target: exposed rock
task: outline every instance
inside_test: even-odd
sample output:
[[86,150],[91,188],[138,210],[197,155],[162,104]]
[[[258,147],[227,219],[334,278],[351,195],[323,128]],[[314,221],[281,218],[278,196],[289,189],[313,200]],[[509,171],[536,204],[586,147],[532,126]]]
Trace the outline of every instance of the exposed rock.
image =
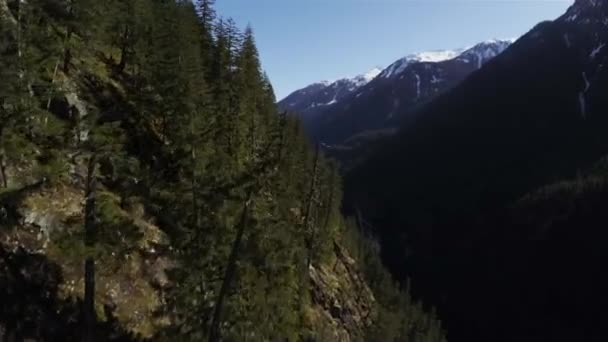
[[0,0],[0,20],[1,20],[0,24],[1,24],[5,21],[7,21],[15,26],[17,23],[15,19],[11,13],[8,7],[7,0]]
[[375,309],[375,300],[372,292],[363,279],[353,259],[349,257],[344,249],[337,245],[335,247],[336,256],[334,265],[310,266],[309,271],[311,286],[311,295],[313,306],[312,321],[319,325],[315,339],[319,341],[338,341],[342,342],[363,340],[365,329],[371,325],[376,314]]
[[[114,214],[125,218],[132,223],[130,227],[117,226],[112,233],[122,237],[130,233],[122,229],[134,229],[138,230],[134,241],[122,239],[114,246],[104,246],[98,251],[94,252],[96,264],[96,300],[98,317],[102,322],[109,319],[107,309],[126,331],[145,337],[151,337],[166,321],[165,317],[159,317],[156,313],[165,300],[158,289],[170,286],[166,271],[175,266],[171,259],[160,252],[168,240],[160,228],[146,220],[141,212],[135,218],[120,208],[118,196],[102,191],[103,201],[112,208]],[[64,184],[36,188],[12,199],[16,212],[20,218],[14,226],[9,229],[0,229],[0,249],[6,250],[9,256],[20,252],[25,260],[36,254],[57,266],[62,278],[57,285],[57,295],[61,300],[82,299],[84,294],[84,275],[83,260],[90,251],[84,248],[82,237],[84,192],[78,188]],[[34,267],[23,274],[29,278],[40,278],[46,276]],[[0,273],[0,281],[4,275]],[[20,286],[32,286],[26,284]]]

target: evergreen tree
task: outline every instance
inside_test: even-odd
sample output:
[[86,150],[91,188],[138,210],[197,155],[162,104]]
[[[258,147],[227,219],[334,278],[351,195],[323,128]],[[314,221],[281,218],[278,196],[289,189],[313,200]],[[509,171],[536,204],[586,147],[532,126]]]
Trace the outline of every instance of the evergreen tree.
[[[214,27],[217,15],[214,7],[215,0],[198,0],[196,4],[197,13],[199,17],[201,28],[201,54],[203,66],[206,70],[211,70],[212,66],[214,43]],[[207,78],[208,82],[211,78]]]
[[[212,0],[189,1],[147,0],[38,0],[1,2],[0,74],[5,82],[0,83],[0,205],[14,186],[21,193],[30,182],[46,179],[50,189],[70,188],[81,195],[84,207],[80,216],[66,219],[79,228],[78,246],[69,244],[69,251],[77,256],[78,270],[84,266],[84,293],[77,324],[82,340],[91,341],[108,326],[113,336],[120,336],[109,305],[103,315],[103,267],[110,255],[124,255],[140,249],[138,238],[152,225],[160,227],[169,239],[168,245],[155,251],[174,264],[162,293],[162,305],[157,312],[168,325],[155,331],[154,340],[216,341],[221,340],[304,340],[313,327],[307,317],[315,307],[311,297],[310,271],[327,266],[338,257],[345,259],[341,245],[348,244],[381,306],[369,334],[371,340],[406,340],[439,341],[442,335],[438,321],[410,297],[409,288],[401,292],[380,263],[377,249],[343,221],[340,213],[341,185],[336,166],[310,145],[300,122],[292,115],[277,112],[275,95],[268,76],[263,72],[252,29],[248,26],[242,34],[231,19],[217,19]],[[126,211],[134,203],[142,205],[137,218]],[[10,328],[20,335],[25,328]]]

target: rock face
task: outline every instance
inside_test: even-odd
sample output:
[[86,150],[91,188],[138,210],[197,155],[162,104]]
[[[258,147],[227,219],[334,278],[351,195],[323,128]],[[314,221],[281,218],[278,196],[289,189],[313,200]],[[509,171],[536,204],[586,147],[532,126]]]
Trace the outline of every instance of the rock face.
[[[79,304],[84,294],[84,256],[87,252],[82,242],[84,192],[70,185],[47,184],[42,182],[15,191],[0,193],[0,203],[3,215],[0,221],[0,299],[4,304],[11,300],[15,302],[10,306],[0,305],[0,342],[10,327],[29,325],[40,329],[25,337],[35,341],[42,336],[70,336],[70,331],[77,331],[80,317]],[[97,316],[105,327],[117,323],[121,334],[152,337],[169,319],[160,314],[165,300],[162,290],[171,286],[167,271],[175,266],[173,261],[161,252],[167,247],[165,234],[144,216],[136,207],[123,210],[110,193],[100,195],[104,204],[113,205],[118,214],[130,219],[140,238],[133,242],[123,238],[110,253],[97,254],[96,294]],[[309,326],[314,327],[311,336],[314,341],[340,342],[363,341],[366,329],[371,326],[377,314],[375,299],[355,261],[344,248],[335,244],[333,261],[329,264],[309,266],[311,304],[307,311]],[[134,233],[126,229],[117,233],[124,236]],[[42,328],[38,327],[40,318],[43,322]],[[114,334],[116,328],[109,329]]]
[[338,341],[343,342],[364,340],[365,329],[371,325],[376,314],[374,296],[364,280],[353,259],[349,257],[344,249],[336,244],[335,249],[336,257],[333,265],[311,266],[309,271],[311,286],[311,295],[313,306],[311,312],[311,318],[318,334],[316,341]]
[[[98,319],[105,324],[116,321],[126,333],[150,338],[165,322],[165,317],[157,314],[163,303],[162,289],[170,285],[166,273],[174,265],[170,259],[159,252],[167,246],[166,237],[160,229],[135,210],[122,210],[117,197],[107,191],[99,194],[99,205],[121,218],[125,224],[113,227],[112,231],[99,231],[99,238],[102,245],[93,251],[85,249],[83,241],[83,215],[84,191],[68,182],[64,184],[49,184],[40,182],[31,186],[18,187],[0,193],[0,205],[2,214],[0,224],[0,302],[12,301],[12,306],[0,306],[0,322],[11,322],[10,317],[20,322],[36,324],[36,315],[43,315],[40,331],[33,331],[31,337],[52,336],[63,329],[70,330],[69,325],[64,325],[60,321],[72,319],[78,321],[78,305],[72,304],[82,300],[84,293],[84,260],[87,255],[94,255],[96,263],[96,307]],[[62,314],[49,312],[62,312],[66,310],[71,313]]]
[[16,20],[15,19],[10,12],[8,5],[6,0],[0,0],[0,20],[4,21],[8,21],[8,23],[12,24],[16,24]]

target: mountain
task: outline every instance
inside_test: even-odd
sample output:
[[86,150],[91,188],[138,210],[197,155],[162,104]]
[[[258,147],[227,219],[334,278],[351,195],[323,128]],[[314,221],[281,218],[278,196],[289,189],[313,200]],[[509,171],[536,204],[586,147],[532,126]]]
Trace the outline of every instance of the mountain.
[[324,81],[312,84],[304,88],[294,92],[279,102],[279,106],[282,110],[286,110],[299,113],[300,117],[306,119],[313,117],[322,112],[326,107],[334,105],[368,83],[376,77],[382,70],[376,67],[363,74],[350,78],[345,78],[334,81]]
[[349,92],[342,92],[343,96],[336,97],[324,87],[312,85],[296,92],[278,103],[282,109],[298,112],[313,139],[329,145],[340,144],[352,144],[354,140],[379,131],[392,132],[405,120],[411,119],[416,110],[443,92],[455,86],[469,75],[509,46],[512,41],[500,40],[490,40],[466,49],[425,52],[407,56],[394,62],[371,81],[361,82],[359,87],[351,87]]
[[499,55],[462,82],[423,107],[417,116],[371,158],[348,175],[346,182],[346,211],[361,213],[380,236],[384,259],[398,279],[415,278],[415,290],[433,299],[447,323],[451,341],[562,341],[569,340],[602,341],[608,338],[605,327],[608,277],[599,271],[608,261],[608,252],[603,246],[608,238],[604,228],[608,220],[600,204],[608,201],[604,183],[608,176],[606,171],[592,172],[608,153],[608,47],[608,0],[577,0],[561,18],[539,24]]

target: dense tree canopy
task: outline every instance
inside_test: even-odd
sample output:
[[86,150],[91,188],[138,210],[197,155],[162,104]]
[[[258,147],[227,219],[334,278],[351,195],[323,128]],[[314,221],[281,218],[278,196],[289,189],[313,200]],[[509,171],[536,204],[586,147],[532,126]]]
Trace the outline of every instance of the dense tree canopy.
[[[262,70],[252,28],[238,29],[232,20],[218,17],[210,0],[192,1],[148,0],[35,0],[27,1],[5,1],[7,12],[2,12],[0,75],[0,160],[3,200],[39,181],[56,186],[79,186],[86,204],[84,220],[72,219],[86,233],[83,240],[69,240],[78,249],[86,263],[85,309],[87,320],[95,319],[95,271],[93,263],[136,248],[141,218],[131,218],[123,213],[141,206],[141,216],[161,227],[170,242],[159,251],[175,262],[163,293],[162,315],[169,321],[154,331],[155,340],[174,340],[176,335],[186,340],[322,340],[305,312],[312,306],[310,269],[331,263],[336,259],[335,246],[363,243],[363,236],[345,234],[358,228],[345,224],[340,214],[341,188],[336,166],[308,144],[298,121],[277,111],[272,86]],[[377,252],[366,248],[357,257],[378,298],[381,309],[368,333],[400,341],[442,341],[440,324],[394,284],[377,259],[366,254]],[[0,326],[6,316],[28,315],[0,305]],[[59,333],[38,329],[35,337],[46,339]],[[88,323],[82,336],[90,336],[95,322]],[[21,327],[9,325],[9,332],[22,334]]]

